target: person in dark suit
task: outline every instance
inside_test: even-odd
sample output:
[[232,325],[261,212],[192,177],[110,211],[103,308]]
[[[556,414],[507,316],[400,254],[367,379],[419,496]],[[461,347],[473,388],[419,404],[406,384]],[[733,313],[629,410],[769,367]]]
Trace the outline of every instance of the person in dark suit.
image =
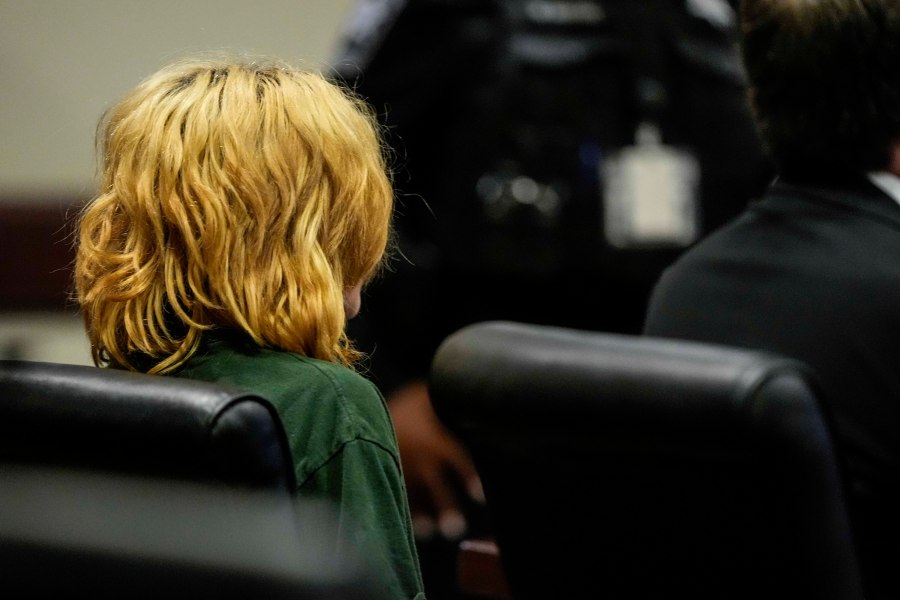
[[653,291],[643,331],[646,335],[697,340],[778,352],[805,361],[820,378],[847,476],[851,516],[869,598],[900,598],[900,572],[893,563],[900,554],[900,271],[900,65],[900,4],[887,0],[824,0],[817,2],[746,0],[742,8],[742,55],[751,83],[751,99],[760,130],[780,173],[764,195],[734,221],[702,240],[666,270]]

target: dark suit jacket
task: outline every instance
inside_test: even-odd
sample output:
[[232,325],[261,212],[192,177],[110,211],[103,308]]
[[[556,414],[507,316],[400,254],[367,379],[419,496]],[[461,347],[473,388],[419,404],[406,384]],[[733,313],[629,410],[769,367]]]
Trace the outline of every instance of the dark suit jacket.
[[644,329],[647,335],[691,339],[773,351],[805,361],[818,374],[836,431],[849,483],[850,502],[864,570],[871,597],[900,597],[900,570],[893,562],[900,553],[900,399],[900,205],[861,176],[818,182],[779,180],[741,216],[696,245],[663,274],[652,295]]

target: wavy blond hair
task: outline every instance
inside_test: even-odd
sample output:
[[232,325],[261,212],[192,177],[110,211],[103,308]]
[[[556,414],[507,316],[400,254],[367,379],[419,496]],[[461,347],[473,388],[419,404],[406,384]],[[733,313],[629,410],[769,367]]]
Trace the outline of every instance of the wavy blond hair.
[[134,356],[150,357],[149,373],[164,373],[176,369],[197,350],[203,331],[219,326],[241,330],[258,344],[350,366],[359,356],[345,335],[344,291],[367,281],[382,263],[389,237],[393,198],[383,147],[373,114],[363,101],[316,73],[273,62],[192,61],[175,64],[149,77],[107,112],[97,128],[102,173],[101,192],[80,213],[74,289],[85,319],[95,364],[138,370]]

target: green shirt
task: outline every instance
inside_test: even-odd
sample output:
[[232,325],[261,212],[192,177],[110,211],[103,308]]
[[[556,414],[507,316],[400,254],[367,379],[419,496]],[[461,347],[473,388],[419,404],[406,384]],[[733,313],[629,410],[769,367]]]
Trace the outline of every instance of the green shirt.
[[287,434],[293,459],[299,495],[327,499],[337,507],[342,530],[349,532],[353,549],[336,549],[356,553],[362,550],[385,587],[385,598],[424,600],[425,596],[412,530],[407,496],[403,481],[395,433],[383,398],[372,383],[344,366],[287,352],[260,348],[233,334],[207,335],[199,351],[188,360],[175,376],[227,384],[256,394],[268,400],[276,407]]

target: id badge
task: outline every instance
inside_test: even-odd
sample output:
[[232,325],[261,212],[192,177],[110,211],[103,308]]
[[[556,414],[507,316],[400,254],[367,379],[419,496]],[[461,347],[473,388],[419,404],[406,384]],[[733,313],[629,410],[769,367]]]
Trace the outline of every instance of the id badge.
[[699,166],[697,159],[687,151],[659,143],[641,143],[627,147],[603,160],[600,165],[605,238],[613,247],[630,248],[670,246],[684,247],[696,240],[700,231],[698,202]]

